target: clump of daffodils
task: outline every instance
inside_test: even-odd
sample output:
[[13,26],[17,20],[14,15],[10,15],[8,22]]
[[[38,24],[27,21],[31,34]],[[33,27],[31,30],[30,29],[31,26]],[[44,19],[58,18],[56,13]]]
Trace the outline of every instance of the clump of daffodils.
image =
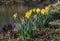
[[29,10],[25,13],[25,17],[28,18],[30,18],[33,12],[35,13],[39,13],[45,15],[43,14],[48,14],[49,10],[50,10],[48,6],[47,5],[44,9],[36,8]]

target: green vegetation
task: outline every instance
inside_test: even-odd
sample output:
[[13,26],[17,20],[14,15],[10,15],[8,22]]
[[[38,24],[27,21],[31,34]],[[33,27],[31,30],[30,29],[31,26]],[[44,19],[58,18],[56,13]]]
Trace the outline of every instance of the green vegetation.
[[[28,19],[25,19],[23,18],[23,20],[21,21],[21,23],[19,23],[18,22],[16,23],[16,28],[17,28],[18,33],[20,34],[20,37],[22,37],[23,39],[29,39],[25,41],[29,41],[30,40],[30,41],[35,41],[30,39],[33,39],[37,37],[36,35],[40,34],[37,31],[39,27],[39,31],[41,31],[41,28],[53,28],[54,27],[55,28],[56,27],[48,23],[52,21],[59,20],[60,19],[60,13],[59,12],[53,12],[51,13],[50,11],[48,14],[45,14],[44,15],[39,13],[39,14],[32,15],[31,18]],[[38,41],[55,41],[55,39],[49,40],[49,39],[42,39]],[[56,36],[56,41],[58,41],[59,38],[60,37]],[[36,17],[35,15],[37,15]],[[58,26],[57,28],[59,28]],[[38,26],[38,25],[40,25]],[[34,16],[35,16],[35,17]],[[53,19],[54,19],[54,20]]]
[[[60,5],[54,6],[53,7],[53,3],[51,7],[48,6],[50,5],[43,3],[46,1],[42,0],[44,1],[40,2],[44,5],[49,5],[47,6],[45,6],[41,8],[35,7],[34,8],[30,3],[32,3],[33,5],[36,4],[34,5],[39,4],[40,1],[38,0],[36,3],[36,0],[34,1],[35,0],[30,0],[26,1],[28,0],[23,1],[25,0],[21,1],[21,5],[20,2],[19,4],[20,0],[15,1],[17,0],[11,0],[12,3],[11,4],[9,0],[9,3],[8,0],[3,0],[4,2],[2,3],[5,3],[1,5],[0,3],[1,7],[0,5],[0,25],[4,27],[4,29],[5,31],[5,29],[4,25],[7,24],[8,24],[6,27],[7,32],[4,32],[3,30],[1,31],[0,32],[4,34],[1,35],[0,33],[0,36],[3,36],[3,39],[0,39],[2,41],[2,40],[6,41],[8,40],[9,41],[60,41]],[[16,27],[15,28],[11,28],[10,29],[9,31],[8,25],[10,27],[9,25],[9,24],[13,24],[15,26],[10,26],[12,27]],[[27,3],[25,2],[28,2],[30,4],[28,6],[26,5]],[[5,38],[4,39],[5,36],[8,37],[6,40],[4,40]],[[29,6],[31,5],[31,7]]]

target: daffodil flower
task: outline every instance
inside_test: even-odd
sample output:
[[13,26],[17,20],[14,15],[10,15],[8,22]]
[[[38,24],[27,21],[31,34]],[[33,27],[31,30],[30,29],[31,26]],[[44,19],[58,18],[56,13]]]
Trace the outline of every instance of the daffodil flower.
[[25,16],[26,18],[30,18],[31,14],[30,12],[26,12]]
[[32,13],[32,9],[28,11],[30,12],[31,13]]
[[14,19],[16,19],[17,15],[17,13],[14,13],[13,16]]
[[36,10],[37,14],[38,13],[41,11],[38,7]]
[[45,10],[48,10],[49,12],[49,7],[47,6],[46,5]]
[[34,14],[36,10],[36,9],[35,7],[33,10]]
[[48,13],[49,11],[49,7],[47,5],[45,8],[45,12]]
[[41,15],[42,13],[44,16],[45,12],[45,9],[42,9],[41,11]]
[[46,10],[45,9],[45,13],[48,13],[50,11]]

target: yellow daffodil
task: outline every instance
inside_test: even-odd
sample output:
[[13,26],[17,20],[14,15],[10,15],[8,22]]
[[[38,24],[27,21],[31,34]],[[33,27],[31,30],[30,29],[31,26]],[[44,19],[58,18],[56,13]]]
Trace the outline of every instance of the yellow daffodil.
[[28,11],[30,12],[31,13],[32,13],[32,9]]
[[36,10],[36,9],[35,7],[33,10],[34,14]]
[[45,12],[48,13],[49,11],[49,7],[47,5],[45,8]]
[[48,13],[50,11],[46,10],[45,9],[45,13]]
[[13,16],[14,19],[16,19],[17,15],[17,13],[14,13]]
[[49,7],[47,6],[46,5],[45,10],[49,10]]
[[25,17],[28,18],[32,15],[31,14],[30,12],[26,12]]
[[41,15],[42,13],[44,16],[45,12],[45,9],[42,9],[41,11]]
[[38,7],[36,10],[37,14],[38,13],[41,11]]

